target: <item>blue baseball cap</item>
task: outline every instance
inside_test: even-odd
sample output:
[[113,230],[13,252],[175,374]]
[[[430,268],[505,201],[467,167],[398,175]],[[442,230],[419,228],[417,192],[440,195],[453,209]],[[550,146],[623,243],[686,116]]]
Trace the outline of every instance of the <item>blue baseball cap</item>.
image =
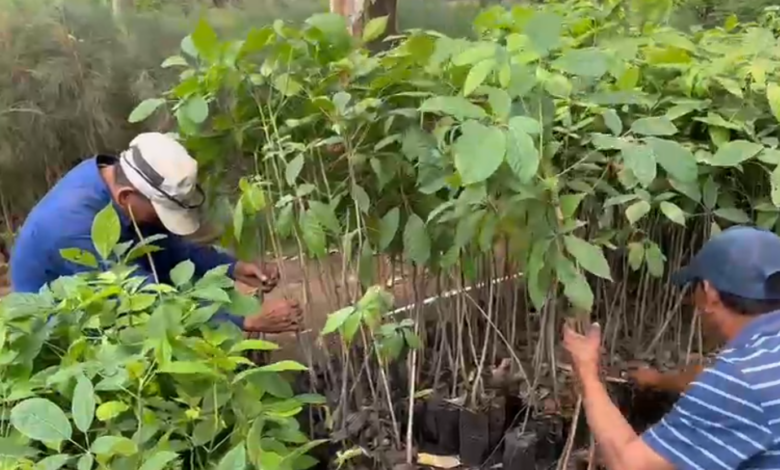
[[780,237],[771,231],[745,226],[734,226],[711,238],[692,259],[690,264],[671,276],[671,281],[676,284],[682,286],[698,281],[707,281],[718,291],[753,300],[780,300],[780,289],[777,282],[769,282],[773,275],[780,273]]

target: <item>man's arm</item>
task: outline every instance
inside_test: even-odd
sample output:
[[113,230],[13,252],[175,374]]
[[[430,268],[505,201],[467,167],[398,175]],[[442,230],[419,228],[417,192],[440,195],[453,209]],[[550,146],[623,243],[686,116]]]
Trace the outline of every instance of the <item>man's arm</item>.
[[695,364],[683,368],[674,372],[663,373],[653,368],[641,368],[630,373],[631,378],[641,387],[653,389],[680,394],[686,391],[689,386],[704,369],[703,365]]

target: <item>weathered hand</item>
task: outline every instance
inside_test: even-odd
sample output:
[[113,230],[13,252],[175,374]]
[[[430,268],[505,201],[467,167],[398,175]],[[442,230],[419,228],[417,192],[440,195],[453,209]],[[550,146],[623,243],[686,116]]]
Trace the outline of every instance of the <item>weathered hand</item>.
[[259,314],[245,318],[244,323],[244,330],[250,332],[273,333],[279,333],[297,331],[302,327],[302,311],[297,301],[284,299],[267,300],[263,303],[261,312]]
[[579,334],[567,325],[564,326],[563,335],[563,344],[565,348],[571,355],[573,368],[581,380],[587,378],[598,377],[600,360],[601,329],[598,323],[594,323],[590,327],[585,335]]
[[267,293],[271,291],[277,286],[279,279],[279,272],[278,267],[274,264],[262,265],[240,261],[236,263],[234,271],[234,276],[236,280],[255,288],[259,288],[263,293]]

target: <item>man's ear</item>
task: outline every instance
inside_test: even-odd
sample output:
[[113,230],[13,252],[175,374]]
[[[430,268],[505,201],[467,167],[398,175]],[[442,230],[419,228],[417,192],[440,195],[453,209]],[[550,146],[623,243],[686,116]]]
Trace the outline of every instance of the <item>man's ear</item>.
[[[721,305],[721,300],[719,292],[714,287],[708,280],[704,280],[701,285],[703,290],[705,303],[707,307],[709,307]],[[710,310],[710,308],[706,308],[705,310]]]
[[116,195],[117,203],[123,207],[127,207],[129,198],[133,192],[133,188],[124,187],[119,189]]

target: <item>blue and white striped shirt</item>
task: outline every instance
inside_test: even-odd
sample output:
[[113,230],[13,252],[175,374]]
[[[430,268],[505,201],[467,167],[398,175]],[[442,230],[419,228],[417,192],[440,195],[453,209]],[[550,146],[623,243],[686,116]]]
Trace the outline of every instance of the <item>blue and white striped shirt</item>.
[[643,434],[642,438],[652,449],[675,465],[677,469],[695,470],[738,469],[780,469],[780,311],[762,315],[750,323],[719,355],[716,362],[703,372],[680,399],[672,411],[657,424]]

